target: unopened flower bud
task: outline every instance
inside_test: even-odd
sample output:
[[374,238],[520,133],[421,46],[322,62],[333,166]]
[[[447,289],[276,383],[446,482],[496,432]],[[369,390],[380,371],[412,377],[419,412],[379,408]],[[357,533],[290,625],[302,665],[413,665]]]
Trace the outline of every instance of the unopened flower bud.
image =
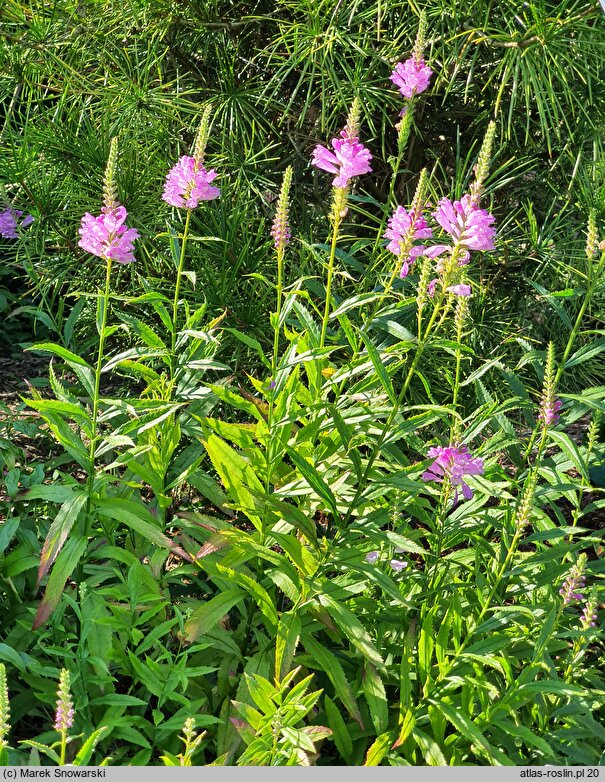
[[104,194],[104,206],[109,210],[113,210],[119,205],[118,198],[116,180],[117,157],[118,153],[117,137],[111,138],[109,154],[106,167],[104,177],[103,196]]

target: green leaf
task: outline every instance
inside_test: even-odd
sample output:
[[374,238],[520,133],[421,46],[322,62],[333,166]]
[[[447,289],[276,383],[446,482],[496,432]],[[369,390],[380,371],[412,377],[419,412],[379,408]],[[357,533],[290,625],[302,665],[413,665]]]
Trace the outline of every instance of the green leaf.
[[216,435],[212,434],[202,440],[214,467],[219,475],[229,496],[248,517],[257,529],[261,530],[262,524],[256,505],[255,496],[263,496],[264,488],[257,477],[252,466],[244,457]]
[[219,594],[198,606],[193,612],[185,625],[185,636],[189,642],[193,642],[213,628],[218,622],[230,609],[244,598],[245,594],[240,588],[228,590]]
[[324,698],[324,703],[328,724],[332,731],[332,737],[340,754],[348,765],[351,765],[353,749],[350,730],[344,721],[340,710],[327,695]]
[[42,499],[50,502],[59,503],[64,503],[72,496],[76,487],[59,485],[60,484],[48,484],[50,485],[39,484],[27,490],[19,499],[26,500]]
[[73,761],[73,766],[87,766],[92,756],[92,754],[98,742],[106,731],[108,730],[108,726],[103,726],[92,733],[83,744]]
[[562,452],[566,454],[570,460],[587,482],[590,482],[586,462],[582,457],[578,448],[570,439],[566,433],[550,428],[548,430],[548,437],[558,445]]
[[0,659],[8,662],[23,673],[26,671],[25,663],[20,654],[16,650],[4,643],[0,643]]
[[54,343],[40,343],[27,349],[28,350],[34,352],[50,353],[59,357],[73,369],[91,399],[94,395],[94,390],[95,386],[93,369],[86,361],[67,349]]
[[384,664],[381,656],[375,647],[368,633],[353,612],[326,594],[319,594],[317,597],[318,601],[327,609],[331,617],[349,640],[369,662],[379,666]]
[[300,637],[301,629],[301,621],[299,615],[295,610],[283,613],[279,620],[276,636],[275,661],[275,678],[278,683],[290,672],[293,660]]
[[362,676],[362,684],[365,696],[376,733],[380,734],[386,731],[388,724],[388,703],[385,688],[379,673],[373,665],[365,660],[364,662]]
[[424,690],[425,696],[428,691],[431,678],[432,661],[434,645],[433,626],[433,611],[428,613],[423,622],[418,643],[418,672],[420,680],[424,686]]
[[325,672],[332,683],[336,693],[352,717],[363,731],[364,729],[361,714],[350,685],[340,663],[335,655],[311,636],[304,634],[302,640],[305,648],[312,661],[318,665]]
[[393,733],[384,733],[378,736],[368,750],[364,764],[364,766],[379,766],[388,753],[392,746],[394,739]]
[[412,736],[418,745],[426,761],[428,766],[447,766],[448,764],[439,746],[432,737],[415,727],[412,732]]
[[130,327],[141,340],[149,347],[153,349],[160,349],[167,350],[167,346],[159,336],[154,332],[152,328],[139,319],[129,314],[123,312],[117,311],[117,317]]
[[83,493],[73,495],[62,505],[50,527],[42,549],[38,572],[37,585],[39,585],[42,579],[47,573],[59,553],[79,515],[87,501],[87,495]]
[[217,572],[236,584],[249,593],[254,599],[261,613],[266,621],[267,629],[270,634],[274,635],[279,620],[276,608],[271,598],[265,589],[256,581],[248,576],[233,569],[219,564],[215,565]]
[[237,329],[225,327],[223,330],[230,333],[234,336],[241,342],[255,351],[265,366],[270,367],[270,363],[267,359],[260,343],[255,339]]
[[474,722],[465,714],[462,711],[440,701],[428,699],[445,717],[454,727],[458,731],[474,745],[478,749],[482,750],[482,753],[491,764],[508,766],[515,765],[513,761],[506,757],[504,753],[492,746]]
[[58,604],[68,579],[82,557],[87,547],[87,538],[78,536],[70,538],[58,556],[48,581],[43,598],[37,610],[32,629],[39,629],[48,619]]
[[146,507],[133,501],[115,498],[98,498],[93,501],[98,514],[115,520],[124,524],[151,542],[158,546],[172,551],[186,561],[193,562],[191,556],[172,540],[162,533],[157,526],[157,521],[147,509]]
[[589,343],[583,346],[572,355],[566,362],[564,368],[567,369],[576,365],[581,364],[599,354],[605,350],[605,338],[600,338]]
[[308,484],[325,503],[330,511],[334,519],[338,519],[339,515],[334,494],[319,472],[302,456],[293,448],[288,447],[286,449],[289,456],[297,468]]
[[368,335],[361,333],[369,356],[375,369],[383,389],[387,394],[394,407],[398,405],[397,395],[394,389],[389,375],[385,368],[385,364]]

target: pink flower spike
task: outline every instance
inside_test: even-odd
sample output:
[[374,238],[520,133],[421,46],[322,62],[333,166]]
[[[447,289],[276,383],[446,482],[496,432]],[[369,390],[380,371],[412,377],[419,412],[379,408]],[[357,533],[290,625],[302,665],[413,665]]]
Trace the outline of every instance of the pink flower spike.
[[448,479],[452,486],[456,488],[454,500],[455,505],[458,499],[457,486],[461,487],[464,498],[470,500],[473,496],[473,492],[464,480],[464,475],[483,475],[484,471],[483,461],[479,458],[473,458],[465,445],[459,446],[433,447],[428,450],[428,457],[435,457],[433,462],[421,477],[425,482],[432,481],[442,483],[444,478]]
[[311,162],[314,167],[337,175],[332,182],[334,187],[346,188],[352,178],[372,171],[370,164],[372,156],[368,149],[360,143],[358,138],[350,138],[343,130],[340,138],[332,139],[331,143],[334,153],[322,145],[316,145]]
[[109,208],[104,206],[101,210],[101,216],[95,217],[87,212],[83,217],[79,231],[81,238],[78,244],[81,248],[90,253],[101,258],[114,260],[122,264],[130,263],[135,260],[132,245],[139,235],[136,229],[128,229],[124,224],[128,214],[124,206]]
[[398,257],[402,252],[402,247],[407,257],[404,259],[400,277],[406,277],[409,271],[408,259],[413,259],[424,254],[426,247],[422,245],[410,246],[413,241],[432,237],[432,231],[422,214],[415,215],[413,210],[407,211],[404,207],[398,206],[389,220],[387,229],[383,237],[390,240],[387,249]]
[[220,189],[209,184],[218,176],[213,169],[208,171],[202,166],[197,163],[194,157],[182,156],[177,163],[170,171],[167,176],[162,197],[164,201],[175,207],[193,209],[197,207],[201,201],[215,200],[220,194]]
[[447,288],[447,291],[452,293],[457,296],[466,297],[471,297],[471,287],[466,284],[458,284]]
[[456,244],[469,250],[482,251],[494,250],[494,239],[496,231],[492,224],[494,223],[494,217],[485,210],[479,208],[471,201],[471,196],[467,194],[459,201],[452,202],[447,198],[441,199],[438,207],[433,215],[442,228],[452,237]]
[[17,220],[23,215],[23,211],[9,208],[0,213],[0,236],[7,238],[19,238],[19,229],[26,227],[34,221],[33,215],[29,215],[24,218],[19,226]]
[[398,87],[401,94],[408,99],[423,92],[429,87],[430,81],[433,71],[425,64],[424,60],[412,57],[404,62],[397,63],[389,79]]

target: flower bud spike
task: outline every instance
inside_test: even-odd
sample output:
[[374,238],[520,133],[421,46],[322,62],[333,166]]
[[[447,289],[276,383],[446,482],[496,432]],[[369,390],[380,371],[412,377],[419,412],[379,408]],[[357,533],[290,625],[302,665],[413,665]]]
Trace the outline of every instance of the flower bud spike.
[[548,346],[544,374],[543,389],[540,404],[540,411],[538,417],[545,427],[558,424],[559,419],[559,412],[562,406],[561,402],[555,395],[555,358],[554,345],[551,341]]
[[7,737],[10,730],[10,707],[5,666],[0,663],[0,750],[8,747]]
[[289,205],[289,194],[292,180],[293,170],[290,165],[285,170],[272,227],[271,234],[274,240],[274,244],[275,248],[278,252],[282,252],[288,244],[291,237],[288,209]]
[[206,148],[209,136],[211,111],[212,111],[211,106],[207,105],[203,110],[198,130],[194,144],[193,152],[193,156],[198,167],[203,167]]
[[595,628],[597,624],[597,607],[598,601],[596,596],[593,592],[589,597],[585,605],[581,618],[581,623],[580,628],[581,632],[586,632],[593,628]]
[[419,17],[418,28],[413,50],[413,56],[417,64],[423,60],[423,54],[426,44],[426,39],[427,23],[425,11],[421,11]]
[[521,497],[517,505],[514,516],[514,528],[516,533],[521,534],[529,524],[531,519],[531,514],[533,506],[533,499],[537,483],[537,472],[532,472],[526,480],[524,489]]
[[346,124],[343,130],[344,137],[350,139],[358,139],[359,137],[361,116],[361,100],[356,96],[353,101],[348,115]]
[[589,259],[593,259],[598,254],[599,248],[598,228],[597,227],[596,210],[591,209],[589,213],[587,227],[587,231],[586,254]]
[[494,121],[490,121],[481,147],[475,168],[475,179],[470,188],[471,200],[474,205],[478,206],[484,191],[484,185],[489,173],[489,168],[492,155],[496,126]]
[[116,174],[118,150],[118,139],[115,137],[111,139],[109,153],[104,175],[104,184],[103,188],[104,202],[104,206],[109,210],[113,210],[119,205],[116,180]]

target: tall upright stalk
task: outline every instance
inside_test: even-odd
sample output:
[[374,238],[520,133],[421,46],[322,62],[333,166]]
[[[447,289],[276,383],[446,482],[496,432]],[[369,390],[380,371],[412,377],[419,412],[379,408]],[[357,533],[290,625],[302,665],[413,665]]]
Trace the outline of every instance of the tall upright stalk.
[[186,212],[185,224],[181,241],[180,253],[177,270],[177,276],[174,293],[172,313],[171,354],[170,356],[171,374],[171,380],[174,385],[176,367],[176,351],[175,353],[177,333],[178,307],[180,293],[181,281],[183,273],[186,248],[189,232],[192,209],[187,209]]
[[112,259],[106,257],[106,273],[104,293],[99,301],[99,311],[100,317],[97,324],[99,331],[99,342],[94,380],[94,392],[92,402],[91,433],[89,446],[88,459],[87,494],[86,517],[86,531],[88,535],[90,523],[90,514],[96,474],[95,463],[96,448],[99,437],[97,430],[98,424],[100,385],[106,335],[106,328],[109,305]]
[[343,217],[343,212],[345,208],[347,192],[346,188],[334,188],[334,193],[331,218],[332,222],[332,233],[329,258],[328,263],[326,289],[324,310],[320,335],[319,348],[324,347],[331,304],[331,295],[335,261],[336,250],[339,234],[340,227]]

